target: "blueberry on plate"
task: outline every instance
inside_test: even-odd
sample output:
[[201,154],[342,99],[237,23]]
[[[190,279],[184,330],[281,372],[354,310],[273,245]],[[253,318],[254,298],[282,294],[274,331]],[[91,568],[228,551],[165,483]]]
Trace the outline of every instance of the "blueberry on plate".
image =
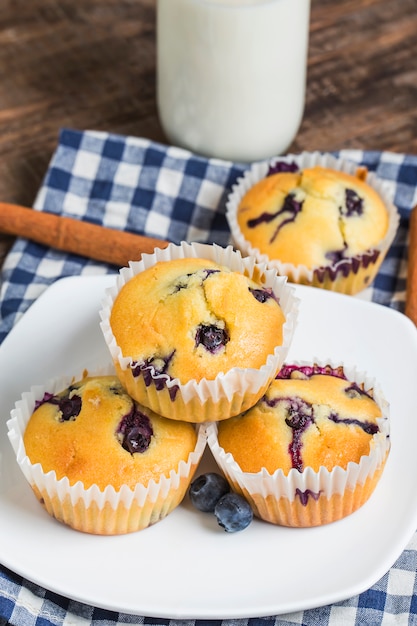
[[213,512],[216,504],[220,499],[223,496],[229,492],[230,490],[229,484],[223,476],[214,472],[199,475],[190,485],[189,494],[190,499],[194,507],[203,512]]
[[243,530],[250,524],[253,519],[253,512],[251,507],[244,497],[234,492],[229,492],[220,498],[215,507],[214,513],[220,526],[223,527],[226,532],[235,532]]

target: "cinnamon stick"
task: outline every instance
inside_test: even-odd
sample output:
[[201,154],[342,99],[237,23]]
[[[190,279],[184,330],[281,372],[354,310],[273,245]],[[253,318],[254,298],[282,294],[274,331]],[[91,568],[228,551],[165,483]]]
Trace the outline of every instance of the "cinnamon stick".
[[406,288],[406,298],[405,313],[417,326],[417,204],[411,211],[409,226],[408,264]]
[[168,245],[168,241],[125,232],[71,218],[34,210],[16,205],[5,203],[0,203],[0,232],[10,235],[24,237],[36,242],[59,250],[76,254],[95,260],[112,264],[119,267],[126,266],[131,261],[138,260],[142,253],[152,253],[156,247],[164,248]]

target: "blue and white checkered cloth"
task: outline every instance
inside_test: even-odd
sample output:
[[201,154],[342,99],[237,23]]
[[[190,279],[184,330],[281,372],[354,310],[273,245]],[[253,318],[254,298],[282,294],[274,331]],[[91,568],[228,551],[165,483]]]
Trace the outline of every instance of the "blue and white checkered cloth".
[[[59,142],[34,205],[35,209],[172,241],[198,241],[228,245],[230,234],[225,216],[225,202],[232,185],[245,169],[243,165],[199,157],[183,150],[142,139],[92,131],[82,132],[66,129],[60,133]],[[278,626],[303,625],[337,626],[346,625],[387,626],[417,624],[417,533],[390,571],[369,590],[357,596],[334,605],[276,617],[217,621],[193,620],[180,621],[122,614],[84,605],[57,595],[24,579],[0,565],[0,626],[7,622],[16,626],[106,625],[135,624],[178,626]],[[0,277],[0,343],[18,320],[45,289],[55,281],[65,276],[114,273],[118,268],[74,255],[56,251],[23,239],[17,239],[4,263]],[[398,233],[372,288],[372,301],[403,311],[405,299],[409,210],[417,203],[417,156],[347,150],[337,154],[342,157],[366,166],[391,185],[394,201],[402,215]]]

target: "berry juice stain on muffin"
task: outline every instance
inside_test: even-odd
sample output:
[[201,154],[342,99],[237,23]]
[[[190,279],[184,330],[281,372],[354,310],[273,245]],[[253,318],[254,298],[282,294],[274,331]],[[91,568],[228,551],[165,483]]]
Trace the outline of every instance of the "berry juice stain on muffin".
[[365,172],[359,169],[357,176],[319,166],[298,170],[296,164],[278,163],[270,168],[269,175],[251,187],[240,201],[237,212],[237,220],[243,236],[258,250],[270,258],[295,265],[303,265],[309,268],[324,267],[372,250],[387,235],[389,216],[381,196],[364,180]]
[[322,465],[331,471],[336,465],[345,469],[350,461],[358,463],[362,456],[369,454],[373,436],[380,431],[377,420],[383,414],[370,394],[345,378],[339,370],[288,367],[284,368],[257,405],[245,413],[219,424],[218,440],[222,448],[231,453],[243,472],[258,472],[264,467],[271,473],[280,468],[286,474],[293,468],[301,472],[308,466],[317,472]]
[[[133,376],[143,376],[146,384],[150,384],[152,377],[162,374],[172,379],[177,378],[182,384],[190,380],[213,379],[220,373],[224,373],[235,367],[248,367],[259,368],[266,363],[267,358],[282,342],[285,317],[277,299],[272,291],[241,274],[206,259],[187,258],[169,261],[161,261],[130,279],[121,289],[113,304],[110,319],[110,324],[115,340],[121,349],[123,356],[131,358],[131,368]],[[171,388],[171,392],[175,395],[175,389]]]
[[[269,240],[270,245],[275,240],[280,230],[287,224],[295,221],[297,215],[302,209],[303,201],[296,201],[295,194],[290,193],[284,197],[282,206],[276,211],[271,213],[269,212],[263,212],[258,217],[248,220],[247,223],[248,228],[255,228],[263,223],[269,223],[274,221],[279,222],[275,229],[272,233]],[[280,221],[276,219],[281,216],[284,218]]]

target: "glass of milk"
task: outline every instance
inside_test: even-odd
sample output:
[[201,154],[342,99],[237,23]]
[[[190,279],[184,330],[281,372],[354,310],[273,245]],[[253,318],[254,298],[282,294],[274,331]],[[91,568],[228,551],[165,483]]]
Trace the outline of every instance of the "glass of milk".
[[159,117],[167,138],[173,144],[206,156],[242,162],[260,160],[284,153],[293,141],[301,123],[304,109],[310,9],[310,0],[157,0],[157,89]]

